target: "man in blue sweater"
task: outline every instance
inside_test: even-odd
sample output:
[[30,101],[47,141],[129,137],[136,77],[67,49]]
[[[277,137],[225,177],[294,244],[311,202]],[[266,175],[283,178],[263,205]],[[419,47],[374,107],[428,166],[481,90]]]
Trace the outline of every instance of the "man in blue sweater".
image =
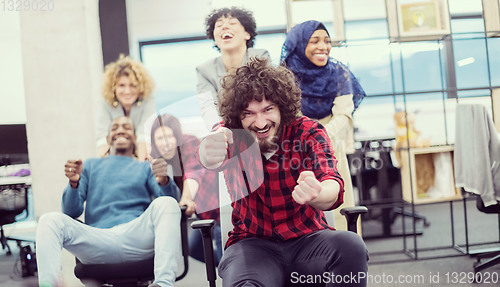
[[[129,118],[121,117],[113,121],[107,139],[110,146],[110,155],[104,158],[93,158],[85,161],[77,160],[69,160],[65,165],[65,174],[69,181],[62,198],[62,210],[64,214],[58,212],[46,213],[39,219],[36,237],[39,286],[60,286],[64,285],[61,279],[61,252],[63,247],[73,254],[84,264],[115,263],[140,260],[155,256],[155,280],[152,286],[174,286],[177,268],[177,261],[180,242],[180,211],[177,201],[180,195],[180,191],[173,181],[166,174],[166,165],[164,161],[143,162],[134,159],[135,139],[134,126]],[[85,224],[73,219],[80,216],[84,209],[85,202]]]

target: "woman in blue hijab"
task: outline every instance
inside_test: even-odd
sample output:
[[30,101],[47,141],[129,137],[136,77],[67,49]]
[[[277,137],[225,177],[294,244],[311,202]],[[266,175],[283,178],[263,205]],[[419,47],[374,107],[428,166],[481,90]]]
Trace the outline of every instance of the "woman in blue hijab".
[[[283,45],[280,63],[294,72],[302,90],[302,113],[306,116],[317,120],[324,125],[332,142],[337,163],[337,167],[345,183],[344,206],[354,206],[351,178],[346,154],[354,152],[353,122],[352,115],[365,96],[365,93],[358,81],[349,69],[339,61],[330,57],[331,41],[329,34],[324,25],[320,22],[312,20],[301,23],[295,26],[288,32],[287,37]],[[339,219],[335,222],[337,226],[344,221]],[[346,229],[345,226],[339,229]],[[336,218],[341,216],[336,214]]]

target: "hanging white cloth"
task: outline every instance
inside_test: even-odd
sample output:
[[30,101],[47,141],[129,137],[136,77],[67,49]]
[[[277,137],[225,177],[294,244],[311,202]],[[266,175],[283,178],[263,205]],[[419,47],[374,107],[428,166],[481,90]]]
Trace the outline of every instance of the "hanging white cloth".
[[456,133],[454,157],[455,183],[457,187],[463,188],[468,192],[474,193],[480,195],[485,206],[495,205],[500,198],[500,139],[490,115],[485,106],[478,104],[458,104],[456,112]]

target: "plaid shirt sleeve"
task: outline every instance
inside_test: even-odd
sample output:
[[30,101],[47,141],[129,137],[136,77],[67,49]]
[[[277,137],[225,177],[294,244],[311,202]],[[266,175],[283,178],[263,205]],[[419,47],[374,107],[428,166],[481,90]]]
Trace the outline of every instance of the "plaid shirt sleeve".
[[317,179],[321,182],[327,180],[333,180],[337,181],[340,187],[338,198],[337,200],[328,210],[335,209],[343,203],[344,183],[337,169],[337,160],[336,160],[330,139],[322,125],[314,121],[309,129],[304,134],[308,136],[305,140],[305,149],[307,156],[311,161],[306,161],[306,170],[310,170],[314,172]]
[[188,178],[196,180],[199,183],[203,177],[203,172],[204,170],[202,166],[196,159],[194,156],[196,151],[199,147],[200,141],[196,137],[188,135],[183,135],[183,143],[181,148],[182,158],[182,162],[184,171],[183,180]]
[[211,170],[205,169],[197,159],[196,152],[199,147],[200,142],[195,136],[184,135],[183,139],[182,154],[184,173],[183,179],[193,179],[197,181],[199,186],[196,194],[193,200],[196,202],[196,212],[199,218],[204,219],[214,219],[219,221],[219,202],[218,173]]

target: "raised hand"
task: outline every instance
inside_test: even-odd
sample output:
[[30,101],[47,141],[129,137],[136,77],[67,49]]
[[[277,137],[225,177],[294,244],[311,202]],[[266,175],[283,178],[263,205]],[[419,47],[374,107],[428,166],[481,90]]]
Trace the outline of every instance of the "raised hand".
[[167,168],[168,164],[165,159],[161,158],[157,159],[154,159],[150,156],[148,156],[148,161],[149,161],[151,165],[151,169],[156,178],[157,182],[161,185],[164,185],[168,183]]
[[209,134],[202,142],[200,146],[200,152],[199,152],[201,163],[207,168],[215,168],[220,166],[225,159],[227,155],[228,145],[233,143],[233,135],[232,131],[223,127]]
[[191,216],[196,210],[196,205],[194,201],[190,199],[182,198],[181,198],[179,202],[179,206],[186,206],[186,210],[185,212],[187,216]]
[[68,160],[65,165],[65,176],[72,182],[78,182],[80,178],[80,176],[83,170],[83,166],[81,158],[77,160]]
[[301,172],[297,181],[297,185],[296,185],[292,194],[293,199],[299,204],[301,205],[310,203],[312,200],[316,199],[321,191],[322,187],[320,182],[316,178],[312,171],[305,171]]

